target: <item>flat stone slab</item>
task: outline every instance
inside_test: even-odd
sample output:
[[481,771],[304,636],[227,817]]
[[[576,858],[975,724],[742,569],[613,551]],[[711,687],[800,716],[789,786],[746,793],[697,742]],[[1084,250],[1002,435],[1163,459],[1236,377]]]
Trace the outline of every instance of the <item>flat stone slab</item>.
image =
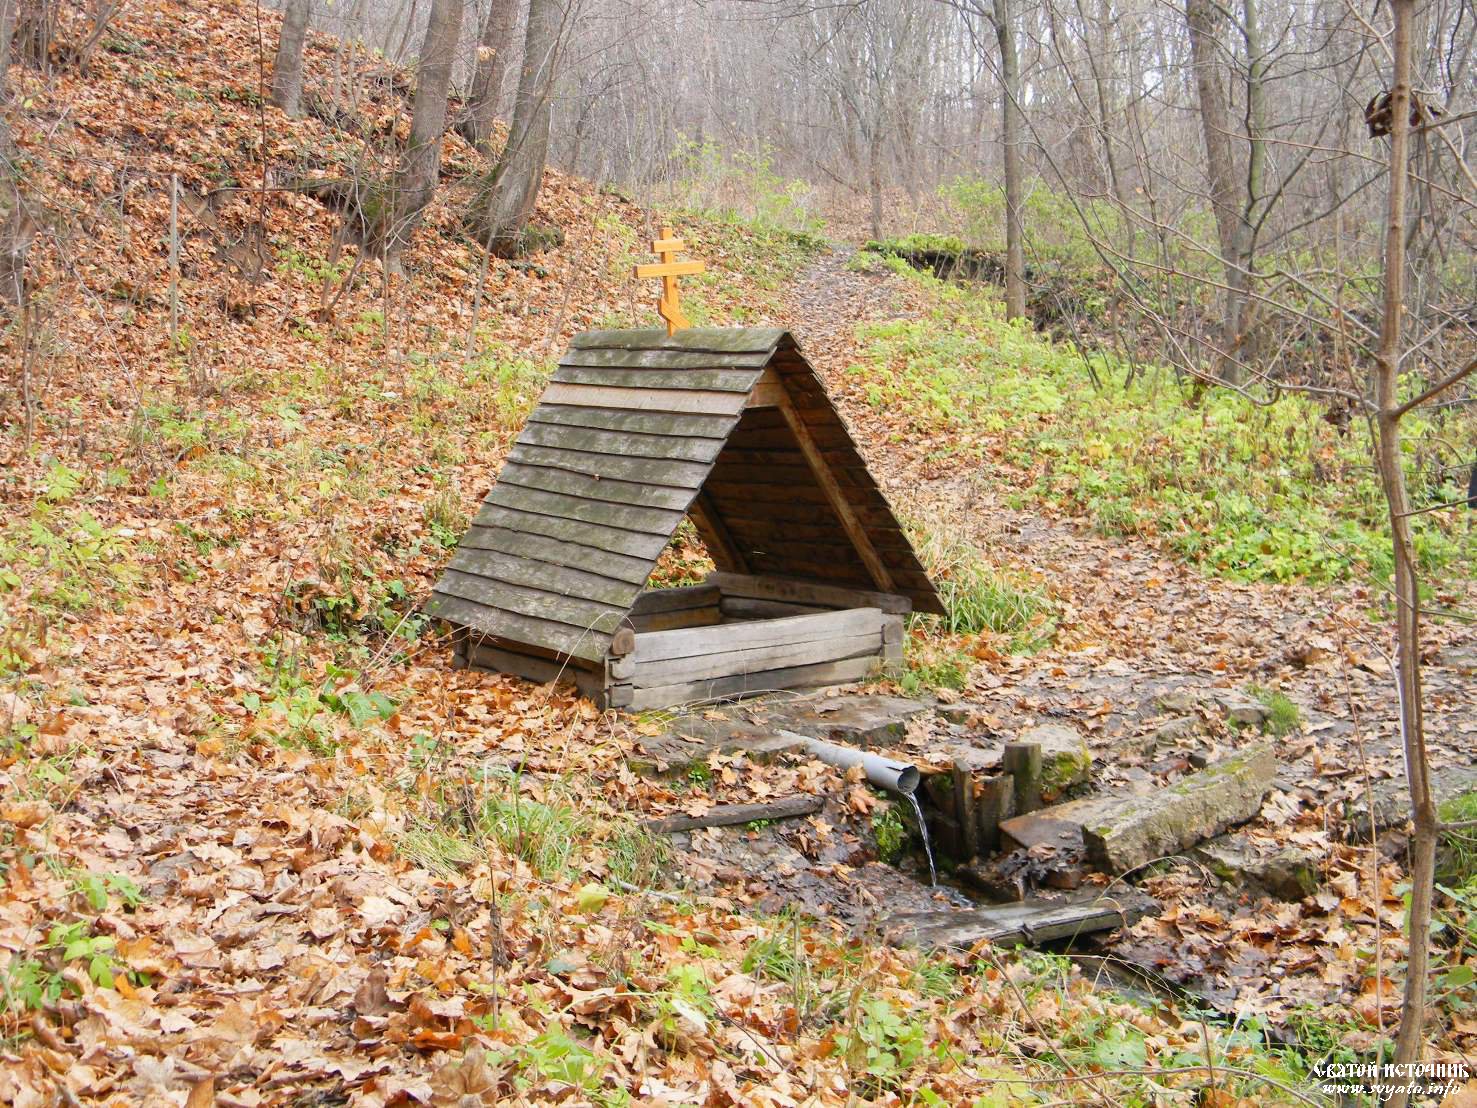
[[753,706],[749,714],[751,721],[772,730],[785,730],[832,742],[861,747],[891,747],[899,745],[906,737],[908,724],[915,719],[931,714],[935,707],[927,702],[901,697],[874,694],[853,696],[808,697],[768,700]]
[[[1407,783],[1403,777],[1395,777],[1375,782],[1367,793],[1351,803],[1345,814],[1347,822],[1346,837],[1350,842],[1370,842],[1374,832],[1382,832],[1402,826],[1410,819],[1410,803]],[[1438,806],[1477,791],[1477,766],[1434,768],[1430,774],[1431,792]]]
[[1315,893],[1322,882],[1318,855],[1310,850],[1295,846],[1285,846],[1269,854],[1260,853],[1245,834],[1229,834],[1201,843],[1190,855],[1205,864],[1216,876],[1235,885],[1262,890],[1281,900],[1295,902]]
[[1123,874],[1158,858],[1176,854],[1255,816],[1276,775],[1277,763],[1270,743],[1261,743],[1149,794],[1104,794],[1043,809],[1002,823],[1002,831],[1025,846],[1032,839],[1051,842],[1062,834],[1061,824],[1079,826],[1089,862],[1106,873]]
[[1271,743],[1260,743],[1146,796],[1128,796],[1111,805],[1102,804],[1102,798],[1093,798],[1100,805],[1083,819],[1084,841],[1090,863],[1106,872],[1120,875],[1161,857],[1175,854],[1256,816],[1276,776],[1277,762]]
[[983,939],[1000,946],[1035,945],[1128,926],[1158,906],[1156,902],[1132,888],[1114,888],[1109,894],[1096,891],[1057,899],[1031,898],[1019,903],[959,910],[900,914],[887,919],[884,932],[892,945],[932,948],[969,948]]
[[998,828],[1006,839],[1005,847],[1030,850],[1039,846],[1052,846],[1064,851],[1085,849],[1082,824],[1073,819],[1056,818],[1050,815],[1065,806],[1045,809],[1001,821]]

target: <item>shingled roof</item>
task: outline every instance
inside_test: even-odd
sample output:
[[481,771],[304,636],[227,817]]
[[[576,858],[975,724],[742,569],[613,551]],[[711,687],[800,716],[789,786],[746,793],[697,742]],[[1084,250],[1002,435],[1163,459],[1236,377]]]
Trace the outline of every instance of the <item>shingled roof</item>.
[[902,594],[920,611],[941,612],[938,597],[821,384],[789,333],[774,328],[728,328],[589,332],[574,338],[426,607],[426,612],[490,636],[578,660],[599,663],[675,530],[689,512],[719,570],[804,579]]

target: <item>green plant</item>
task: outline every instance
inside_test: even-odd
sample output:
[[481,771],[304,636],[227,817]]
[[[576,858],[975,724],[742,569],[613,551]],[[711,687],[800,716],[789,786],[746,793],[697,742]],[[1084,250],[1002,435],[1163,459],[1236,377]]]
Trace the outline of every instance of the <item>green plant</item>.
[[372,721],[388,721],[398,711],[398,702],[380,691],[366,691],[358,685],[356,673],[330,663],[321,681],[312,682],[301,676],[297,659],[270,644],[263,651],[267,696],[255,691],[244,694],[240,702],[267,730],[269,735],[282,746],[304,748],[318,755],[328,755],[337,749],[337,732],[342,721],[356,729]]
[[878,805],[871,815],[871,827],[876,844],[879,860],[889,865],[895,865],[902,857],[909,840],[909,830],[898,806],[893,804]]
[[836,1035],[835,1048],[843,1057],[853,1078],[863,1090],[873,1094],[900,1087],[927,1049],[927,1033],[922,1023],[899,1012],[888,1000],[878,997],[862,998],[847,1023]]
[[[1438,860],[1438,878],[1450,886],[1467,886],[1477,882],[1477,828],[1467,827],[1450,830],[1443,835]],[[1440,805],[1438,813],[1443,823],[1451,824],[1477,821],[1477,789],[1447,800]]]
[[720,220],[741,222],[759,230],[777,230],[817,234],[824,224],[812,211],[814,189],[801,179],[785,179],[773,170],[771,151],[763,149],[756,153],[725,151],[712,141],[698,143],[684,138],[673,152],[671,160],[679,166],[675,199],[678,207]]
[[425,524],[434,541],[446,550],[454,548],[467,528],[468,518],[463,508],[460,490],[454,483],[445,483],[440,486],[424,509]]
[[[933,318],[862,326],[863,356],[850,370],[867,399],[907,432],[939,444],[934,457],[971,464],[989,455],[995,477],[1012,488],[1020,503],[1048,503],[1085,518],[1104,533],[1132,535],[1213,572],[1241,580],[1330,580],[1362,575],[1383,581],[1391,571],[1387,514],[1365,442],[1332,426],[1315,400],[1293,393],[1261,405],[1225,389],[1200,395],[1162,368],[1133,366],[1101,353],[1088,354],[1001,318],[999,307],[982,292],[914,275],[935,297]],[[1470,576],[1477,568],[1477,547],[1461,541],[1461,520],[1440,512],[1415,516],[1418,556],[1424,569]],[[1472,415],[1457,412],[1414,419],[1408,468],[1413,494],[1421,503],[1448,498],[1426,457],[1444,437],[1471,435]]]
[[606,871],[611,878],[638,889],[659,888],[667,884],[671,873],[672,851],[668,840],[652,833],[634,822],[620,819],[601,844],[606,856]]
[[966,541],[941,530],[921,531],[916,527],[910,528],[913,543],[937,588],[947,614],[943,616],[915,616],[913,622],[954,635],[976,634],[988,631],[1006,640],[1012,653],[1031,653],[1048,646],[1056,631],[1056,607],[1041,589],[1028,587],[1015,578],[988,564],[977,549]]
[[1263,725],[1263,731],[1279,738],[1292,733],[1298,729],[1301,724],[1301,714],[1298,706],[1282,692],[1253,685],[1250,692],[1267,710],[1267,717]]
[[903,691],[911,696],[930,689],[961,689],[965,686],[973,659],[956,649],[950,643],[922,640],[915,637],[907,641],[905,649],[906,669],[897,682]]
[[572,870],[579,846],[589,838],[589,823],[567,802],[547,796],[541,800],[522,795],[519,778],[513,777],[499,786],[495,780],[492,794],[483,799],[476,819],[475,830],[525,862],[537,876],[548,879],[565,877]]

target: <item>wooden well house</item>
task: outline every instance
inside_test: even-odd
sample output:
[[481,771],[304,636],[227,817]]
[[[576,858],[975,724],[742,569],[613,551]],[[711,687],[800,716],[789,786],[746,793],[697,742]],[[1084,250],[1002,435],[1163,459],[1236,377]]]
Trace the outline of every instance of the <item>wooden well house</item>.
[[[569,676],[601,707],[649,708],[782,689],[857,681],[901,665],[904,616],[911,610],[941,612],[938,596],[821,384],[789,333],[768,327],[719,329],[600,331],[579,335],[563,358],[426,607],[458,627],[456,664],[516,674],[539,682]],[[650,589],[647,579],[684,517],[693,522],[717,568],[701,585]]]

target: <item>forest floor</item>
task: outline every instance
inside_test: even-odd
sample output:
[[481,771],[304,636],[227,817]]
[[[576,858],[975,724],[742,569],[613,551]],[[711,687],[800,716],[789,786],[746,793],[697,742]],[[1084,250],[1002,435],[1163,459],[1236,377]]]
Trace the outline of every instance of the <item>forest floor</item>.
[[[547,363],[574,331],[655,321],[627,274],[656,218],[619,196],[550,172],[539,217],[566,230],[564,247],[488,268],[457,226],[478,156],[448,136],[445,183],[397,283],[330,257],[336,216],[301,195],[239,184],[351,163],[404,112],[391,83],[370,84],[358,130],[259,115],[258,31],[249,10],[146,1],[125,7],[87,75],[14,76],[32,112],[16,124],[32,187],[59,219],[33,250],[39,321],[8,363],[25,367],[29,404],[1,412],[0,523],[0,1102],[190,1105],[563,1103],[788,1104],[1239,1103],[1306,1099],[1316,1058],[1369,1059],[1396,1011],[1402,945],[1397,835],[1377,849],[1344,844],[1342,803],[1370,779],[1398,775],[1385,644],[1362,587],[1244,586],[1207,577],[1144,543],[1095,536],[1082,520],[1010,506],[1006,476],[915,437],[871,403],[856,374],[860,322],[926,318],[931,290],[796,237],[684,216],[679,229],[712,272],[692,284],[695,320],[789,325],[832,389],[892,499],[912,519],[955,534],[1052,599],[1056,634],[1034,655],[980,637],[958,698],[996,735],[1041,720],[1069,720],[1089,734],[1108,780],[1143,788],[1184,769],[1184,751],[1145,752],[1145,691],[1184,685],[1280,688],[1301,712],[1283,746],[1280,785],[1249,832],[1258,845],[1296,843],[1318,855],[1323,888],[1298,904],[1225,896],[1194,870],[1167,868],[1143,881],[1167,908],[1118,941],[1226,1002],[1235,1015],[1204,1020],[1199,1002],[1129,1002],[1057,957],[999,952],[922,954],[861,940],[837,922],[772,911],[749,875],[683,871],[692,861],[639,829],[646,818],[801,791],[834,797],[853,822],[808,821],[802,833],[855,854],[878,796],[816,762],[719,757],[689,780],[637,775],[627,758],[663,721],[597,711],[563,689],[449,668],[449,647],[415,614],[542,385]],[[1431,733],[1441,767],[1471,759],[1471,680],[1448,662],[1472,641],[1442,623],[1431,628]],[[185,185],[180,333],[168,334],[167,176]],[[1477,1023],[1451,1006],[1433,1028],[1434,1057],[1470,1055]],[[1198,740],[1211,755],[1247,738],[1204,718]],[[324,81],[334,53],[319,42],[308,65]]]

